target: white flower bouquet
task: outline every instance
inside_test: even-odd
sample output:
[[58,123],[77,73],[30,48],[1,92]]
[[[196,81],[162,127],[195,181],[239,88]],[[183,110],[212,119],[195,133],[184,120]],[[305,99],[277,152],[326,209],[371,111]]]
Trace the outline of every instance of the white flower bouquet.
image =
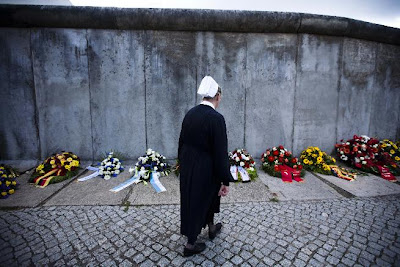
[[136,164],[134,168],[130,168],[128,172],[139,174],[139,179],[145,182],[150,180],[151,172],[157,172],[164,176],[166,176],[171,172],[169,164],[166,161],[166,157],[153,150],[150,148],[146,150],[146,154],[138,158],[138,162]]
[[108,180],[112,177],[116,177],[119,174],[124,171],[124,167],[123,167],[121,162],[118,158],[114,157],[113,156],[113,152],[110,152],[106,158],[100,163],[99,170],[99,175],[106,180]]

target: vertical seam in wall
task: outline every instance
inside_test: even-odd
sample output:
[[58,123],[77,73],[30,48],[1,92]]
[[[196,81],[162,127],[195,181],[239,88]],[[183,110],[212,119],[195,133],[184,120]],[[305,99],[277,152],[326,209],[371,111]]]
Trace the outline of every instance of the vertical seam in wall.
[[296,54],[295,57],[295,82],[293,100],[293,109],[292,128],[292,141],[291,150],[293,153],[294,147],[294,139],[295,121],[296,103],[296,94],[298,82],[298,61],[300,45],[300,34],[297,34]]
[[338,73],[339,73],[338,77],[337,94],[338,92],[337,99],[337,109],[336,118],[335,137],[335,144],[338,140],[338,129],[339,123],[338,125],[339,119],[339,109],[340,97],[341,85],[341,81],[343,70],[343,61],[344,63],[343,56],[344,38],[342,38],[339,50],[339,60],[338,69],[339,67]]
[[[378,48],[379,44],[377,43],[375,43],[375,61],[374,72],[372,88],[375,88],[377,72],[377,64],[378,52]],[[370,114],[369,118],[368,131],[368,136],[371,136],[371,124],[372,110],[373,106],[372,105],[368,105],[370,106],[369,114]],[[370,103],[372,103],[373,94],[371,96]],[[373,93],[376,91],[377,90],[373,90]]]
[[35,80],[34,65],[33,47],[32,44],[32,29],[29,29],[29,44],[30,48],[31,64],[32,78],[33,82],[32,87],[33,85],[34,103],[34,110],[35,126],[37,134],[38,144],[38,150],[37,159],[41,160],[42,154],[41,142],[40,133],[39,116],[39,112],[37,104],[37,96]]
[[144,77],[144,101],[144,108],[145,114],[144,114],[145,134],[145,138],[146,150],[148,147],[148,134],[147,116],[147,78],[146,71],[147,67],[146,65],[147,63],[146,52],[148,44],[148,32],[142,31],[143,36],[144,40],[144,47],[143,51],[144,55],[143,59]]
[[245,69],[244,76],[245,74],[244,93],[244,120],[243,143],[244,148],[246,148],[246,133],[247,125],[246,121],[247,111],[247,92],[249,87],[248,78],[248,68],[247,64],[248,54],[248,37],[246,34],[245,43],[245,51],[246,51],[245,55],[245,59],[244,63],[245,65]]
[[89,98],[89,105],[90,119],[90,123],[92,146],[92,161],[96,160],[95,159],[94,154],[94,143],[93,124],[92,105],[91,85],[90,78],[90,64],[89,55],[90,51],[89,46],[88,31],[86,28],[86,36],[85,34],[86,40],[86,53],[88,68],[88,80]]

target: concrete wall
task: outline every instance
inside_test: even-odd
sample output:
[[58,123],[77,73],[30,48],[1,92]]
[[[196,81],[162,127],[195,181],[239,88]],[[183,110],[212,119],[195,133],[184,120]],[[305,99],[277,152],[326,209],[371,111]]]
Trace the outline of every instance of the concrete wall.
[[[381,138],[400,139],[400,46],[349,37],[303,33],[184,31],[141,30],[133,29],[36,28],[2,27],[0,31],[0,159],[42,159],[59,150],[71,150],[84,159],[98,159],[107,151],[113,149],[121,152],[131,159],[136,159],[149,147],[155,149],[169,158],[176,158],[178,139],[182,120],[186,112],[199,102],[196,92],[202,77],[211,74],[223,88],[223,101],[219,110],[225,117],[228,131],[229,149],[244,147],[257,158],[268,147],[283,144],[297,154],[309,145],[317,145],[330,153],[338,140],[349,138],[354,134],[365,134]],[[305,25],[313,30],[312,23]]]

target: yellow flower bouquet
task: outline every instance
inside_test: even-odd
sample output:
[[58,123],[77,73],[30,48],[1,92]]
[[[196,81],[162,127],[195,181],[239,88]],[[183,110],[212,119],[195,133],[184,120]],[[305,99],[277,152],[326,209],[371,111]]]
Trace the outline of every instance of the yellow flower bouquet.
[[74,176],[78,174],[78,169],[80,166],[80,161],[79,157],[74,154],[70,152],[61,152],[63,153],[56,154],[48,158],[39,165],[35,169],[29,180],[30,183],[33,183],[39,187],[43,188],[50,184],[61,182]]
[[7,165],[0,164],[0,199],[4,199],[7,198],[14,193],[18,185],[16,179],[19,175],[18,171]]
[[300,160],[302,163],[305,169],[314,172],[330,175],[331,173],[331,169],[329,165],[335,164],[336,160],[325,152],[321,151],[318,147],[309,147],[303,151],[302,152],[300,156]]
[[384,162],[389,169],[393,175],[397,176],[400,175],[400,148],[398,144],[399,142],[396,143],[388,139],[385,139],[380,141],[380,154],[379,158]]

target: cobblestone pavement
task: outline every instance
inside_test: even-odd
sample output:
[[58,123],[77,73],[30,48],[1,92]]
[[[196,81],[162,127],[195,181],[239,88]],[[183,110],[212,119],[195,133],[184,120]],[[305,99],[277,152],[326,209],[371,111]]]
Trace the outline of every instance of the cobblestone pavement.
[[[223,231],[213,242],[207,241],[207,249],[203,254],[188,258],[182,257],[182,251],[185,240],[179,233],[179,205],[167,205],[131,207],[125,212],[123,207],[111,206],[70,206],[46,207],[9,211],[0,211],[0,262],[1,266],[30,265],[129,266],[133,265],[148,266],[192,266],[196,265],[209,266],[333,266],[400,266],[400,195],[376,198],[291,202],[258,202],[235,204],[225,204],[217,218],[224,223]],[[206,240],[207,232],[204,230],[199,239]]]

